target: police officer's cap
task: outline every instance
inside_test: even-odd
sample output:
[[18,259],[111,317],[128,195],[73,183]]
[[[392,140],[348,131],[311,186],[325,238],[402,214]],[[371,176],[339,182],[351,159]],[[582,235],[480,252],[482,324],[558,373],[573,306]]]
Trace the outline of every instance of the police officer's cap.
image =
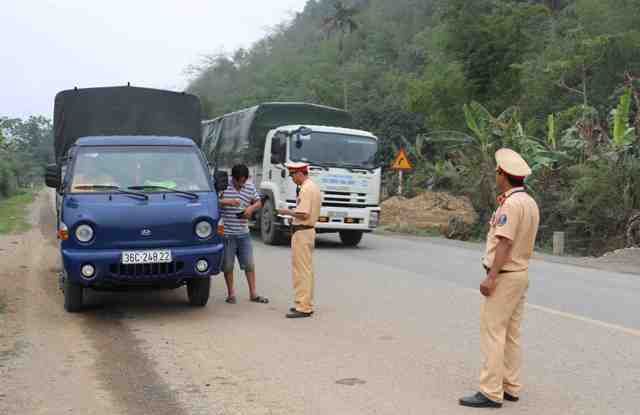
[[308,172],[309,163],[299,162],[289,162],[285,164],[287,168],[290,172],[297,172],[299,171],[304,173]]
[[504,172],[511,176],[524,178],[532,174],[532,172],[526,161],[516,152],[507,148],[502,148],[495,153],[495,157],[497,165]]

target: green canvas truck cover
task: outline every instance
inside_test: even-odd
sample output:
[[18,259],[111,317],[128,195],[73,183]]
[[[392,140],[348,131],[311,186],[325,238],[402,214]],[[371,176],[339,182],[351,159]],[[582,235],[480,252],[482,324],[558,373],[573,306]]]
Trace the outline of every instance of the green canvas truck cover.
[[269,102],[241,110],[207,121],[203,122],[203,135],[202,148],[211,163],[218,167],[229,167],[236,163],[254,164],[260,161],[262,157],[267,133],[272,129],[286,125],[318,125],[348,128],[354,128],[352,116],[346,111],[331,107],[307,103],[291,102]]
[[112,87],[90,88],[61,91],[55,96],[54,113],[54,147],[56,160],[60,160],[78,138],[90,136],[135,135],[140,136],[166,136],[190,138],[199,146],[202,138],[201,125],[201,107],[199,99],[193,95],[185,93],[154,89],[125,86]]

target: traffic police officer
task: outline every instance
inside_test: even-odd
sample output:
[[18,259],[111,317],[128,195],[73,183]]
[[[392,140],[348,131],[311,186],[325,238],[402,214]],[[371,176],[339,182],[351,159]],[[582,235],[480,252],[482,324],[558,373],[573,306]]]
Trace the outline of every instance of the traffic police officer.
[[299,188],[296,208],[292,210],[288,209],[278,209],[279,214],[293,216],[292,233],[292,257],[293,283],[295,294],[295,306],[290,309],[287,318],[299,318],[310,317],[313,313],[314,273],[312,259],[316,235],[315,228],[320,212],[322,195],[319,188],[309,177],[308,163],[287,163],[290,176]]
[[518,402],[521,388],[520,377],[522,356],[521,354],[520,331],[528,285],[528,272],[529,260],[533,253],[539,222],[539,212],[537,204],[524,187],[524,179],[531,174],[531,169],[519,154],[509,149],[501,149],[496,152],[496,184],[501,193],[498,199],[498,206],[491,219],[483,264],[487,274],[480,286],[480,291],[485,297],[481,312],[481,347],[484,359],[480,377],[480,391],[474,395],[459,399],[460,405],[480,408],[484,407],[493,408],[501,407],[503,400]]

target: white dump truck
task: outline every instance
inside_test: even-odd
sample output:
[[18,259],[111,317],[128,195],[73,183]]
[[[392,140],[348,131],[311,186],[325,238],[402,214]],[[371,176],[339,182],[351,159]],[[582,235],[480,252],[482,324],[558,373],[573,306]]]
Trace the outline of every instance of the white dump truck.
[[375,163],[375,157],[378,147],[378,139],[370,132],[354,129],[352,118],[348,112],[339,109],[307,103],[265,103],[203,122],[203,138],[202,147],[214,171],[229,171],[235,163],[244,163],[249,167],[251,176],[259,191],[264,197],[264,205],[251,224],[259,229],[263,241],[268,244],[278,244],[287,240],[289,220],[275,213],[277,208],[294,207],[296,203],[296,186],[288,176],[285,163],[289,161],[302,161],[310,164],[310,177],[319,185],[323,195],[321,214],[316,229],[318,233],[339,233],[342,242],[349,246],[356,246],[361,240],[364,233],[370,232],[378,226],[380,211],[381,170]]

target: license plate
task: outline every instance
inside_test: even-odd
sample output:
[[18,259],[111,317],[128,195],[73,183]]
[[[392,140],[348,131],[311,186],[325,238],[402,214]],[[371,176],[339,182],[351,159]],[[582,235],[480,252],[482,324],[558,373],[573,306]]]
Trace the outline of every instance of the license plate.
[[345,212],[329,212],[329,217],[335,219],[343,219],[347,217],[349,213]]
[[122,253],[122,264],[143,264],[164,263],[168,263],[172,262],[172,255],[170,250],[152,250],[148,251],[126,251]]

